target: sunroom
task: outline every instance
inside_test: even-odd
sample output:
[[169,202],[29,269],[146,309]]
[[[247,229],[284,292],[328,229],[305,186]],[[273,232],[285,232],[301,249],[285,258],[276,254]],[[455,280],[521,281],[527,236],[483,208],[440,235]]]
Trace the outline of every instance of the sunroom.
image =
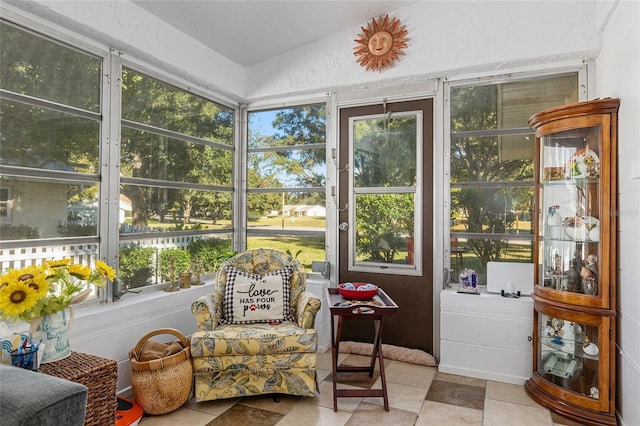
[[[452,294],[464,269],[474,269],[483,292],[491,278],[490,262],[534,262],[534,174],[535,134],[527,122],[533,114],[554,106],[607,97],[620,98],[617,162],[617,292],[617,417],[619,424],[640,424],[640,349],[635,338],[640,332],[639,273],[633,268],[640,213],[640,149],[637,143],[640,82],[640,8],[636,2],[615,1],[497,2],[394,1],[384,2],[262,2],[48,1],[3,1],[1,26],[0,269],[17,268],[65,257],[92,266],[100,259],[117,270],[119,279],[74,307],[71,348],[118,361],[118,393],[130,393],[129,350],[150,330],[168,327],[190,334],[196,328],[190,302],[210,292],[218,264],[233,253],[264,246],[285,251],[301,261],[307,272],[307,289],[324,301],[316,322],[320,351],[330,351],[331,333],[326,291],[343,282],[377,282],[401,307],[385,327],[385,343],[429,352],[447,372],[520,385],[529,377],[520,371],[467,371],[446,357],[441,330],[448,328],[441,307],[443,297],[463,311],[473,296]],[[395,41],[388,64],[375,68],[355,54],[372,20],[386,17],[399,25],[387,28]],[[205,285],[165,291],[187,269]],[[498,291],[485,314],[475,317],[481,323],[505,305]],[[491,364],[508,364],[509,351],[499,351]],[[355,328],[344,330],[350,341],[367,338]],[[524,321],[533,319],[531,305],[523,295]],[[24,331],[25,323],[11,325],[12,331]]]

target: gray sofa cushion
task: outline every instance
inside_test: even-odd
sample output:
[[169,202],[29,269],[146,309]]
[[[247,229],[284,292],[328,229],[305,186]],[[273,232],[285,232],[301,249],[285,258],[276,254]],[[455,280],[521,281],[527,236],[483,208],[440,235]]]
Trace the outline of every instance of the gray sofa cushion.
[[0,365],[0,418],[3,426],[37,426],[84,425],[88,388],[83,385],[48,375],[12,366]]

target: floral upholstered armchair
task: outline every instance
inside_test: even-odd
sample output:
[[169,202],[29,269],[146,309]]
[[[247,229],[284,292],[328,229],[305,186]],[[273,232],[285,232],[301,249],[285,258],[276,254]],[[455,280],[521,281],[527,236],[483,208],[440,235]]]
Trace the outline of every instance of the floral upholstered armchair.
[[201,297],[192,303],[191,309],[196,318],[197,328],[191,338],[191,349],[195,380],[195,397],[198,402],[208,400],[265,394],[288,394],[306,396],[313,396],[316,388],[316,367],[317,333],[314,327],[315,318],[321,304],[319,299],[306,290],[306,273],[300,262],[287,254],[273,249],[254,249],[235,255],[220,266],[212,294]]

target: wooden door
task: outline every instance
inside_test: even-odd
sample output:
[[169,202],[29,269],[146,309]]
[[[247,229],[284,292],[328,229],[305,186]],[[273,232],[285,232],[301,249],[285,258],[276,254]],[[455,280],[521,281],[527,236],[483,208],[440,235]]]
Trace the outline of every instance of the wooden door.
[[[339,282],[371,282],[382,288],[399,306],[398,312],[385,320],[384,343],[432,352],[433,348],[433,100],[428,99],[340,109],[339,170]],[[371,341],[374,329],[365,327],[368,322],[353,322],[345,325],[342,340]]]

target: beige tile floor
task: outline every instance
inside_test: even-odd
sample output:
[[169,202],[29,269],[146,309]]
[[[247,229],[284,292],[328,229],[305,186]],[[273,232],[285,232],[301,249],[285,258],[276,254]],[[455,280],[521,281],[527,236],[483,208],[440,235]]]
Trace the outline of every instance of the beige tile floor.
[[[565,425],[576,426],[575,422],[559,417],[530,399],[522,386],[441,373],[435,367],[424,367],[385,359],[385,366],[390,410],[385,412],[382,398],[338,398],[338,411],[334,413],[331,372],[331,351],[318,354],[318,368],[319,392],[312,398],[285,396],[277,403],[268,395],[196,403],[190,400],[181,408],[171,413],[159,416],[145,416],[139,424],[143,426],[238,426],[242,425],[271,426],[308,426],[407,425],[426,426],[430,425],[539,426]],[[341,388],[364,387],[380,388],[380,374],[376,371],[371,380],[366,373],[339,373],[337,386]],[[368,365],[369,357],[349,354],[340,354],[338,363],[352,365]]]

